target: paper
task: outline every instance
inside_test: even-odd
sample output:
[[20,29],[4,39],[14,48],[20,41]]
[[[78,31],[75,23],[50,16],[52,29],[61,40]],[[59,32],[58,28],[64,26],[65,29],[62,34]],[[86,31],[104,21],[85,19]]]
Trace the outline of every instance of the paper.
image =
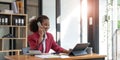
[[69,58],[69,56],[67,55],[61,55],[60,58]]
[[42,54],[41,51],[37,50],[29,50],[29,53],[27,54],[34,55],[38,55]]
[[59,58],[61,57],[57,55],[53,55],[50,54],[46,55],[35,55],[35,57],[46,58]]
[[46,58],[68,58],[70,57],[66,55],[62,55],[50,54],[43,54],[41,55],[35,55],[35,57]]

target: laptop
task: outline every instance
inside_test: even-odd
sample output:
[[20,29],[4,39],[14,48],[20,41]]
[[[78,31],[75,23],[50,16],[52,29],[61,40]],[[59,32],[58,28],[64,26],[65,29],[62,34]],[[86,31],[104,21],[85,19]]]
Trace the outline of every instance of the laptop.
[[88,47],[90,44],[91,43],[78,43],[80,44],[76,44],[76,46],[72,49],[68,55],[71,56],[72,56],[85,55],[87,54],[87,51],[86,51]]

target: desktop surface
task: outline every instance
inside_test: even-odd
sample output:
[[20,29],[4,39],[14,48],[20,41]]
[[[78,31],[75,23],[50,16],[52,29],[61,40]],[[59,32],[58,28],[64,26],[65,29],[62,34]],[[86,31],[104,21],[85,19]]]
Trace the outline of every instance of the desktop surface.
[[6,56],[4,57],[8,60],[77,60],[77,59],[81,60],[92,59],[92,60],[96,59],[97,60],[97,59],[104,60],[106,56],[106,55],[92,54],[86,54],[88,55],[78,56],[70,56],[66,58],[57,58],[59,57],[53,58],[42,58],[28,55],[16,55],[10,56]]

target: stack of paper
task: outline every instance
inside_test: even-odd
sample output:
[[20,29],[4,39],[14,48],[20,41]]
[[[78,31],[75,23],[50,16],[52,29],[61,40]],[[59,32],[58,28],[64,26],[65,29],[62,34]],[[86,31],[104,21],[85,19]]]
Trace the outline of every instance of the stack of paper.
[[43,54],[41,55],[35,55],[35,57],[46,58],[67,58],[70,57],[66,55],[62,55],[50,54]]
[[44,55],[35,55],[35,57],[46,58],[60,58],[60,56],[58,55],[46,54],[48,55],[44,54],[46,55],[42,54]]

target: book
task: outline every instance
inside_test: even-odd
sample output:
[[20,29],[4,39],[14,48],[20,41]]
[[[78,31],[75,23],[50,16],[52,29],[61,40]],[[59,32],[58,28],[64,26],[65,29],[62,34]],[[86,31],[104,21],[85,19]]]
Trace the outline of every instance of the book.
[[17,2],[13,2],[12,5],[12,9],[14,13],[19,13],[17,4],[15,3]]

